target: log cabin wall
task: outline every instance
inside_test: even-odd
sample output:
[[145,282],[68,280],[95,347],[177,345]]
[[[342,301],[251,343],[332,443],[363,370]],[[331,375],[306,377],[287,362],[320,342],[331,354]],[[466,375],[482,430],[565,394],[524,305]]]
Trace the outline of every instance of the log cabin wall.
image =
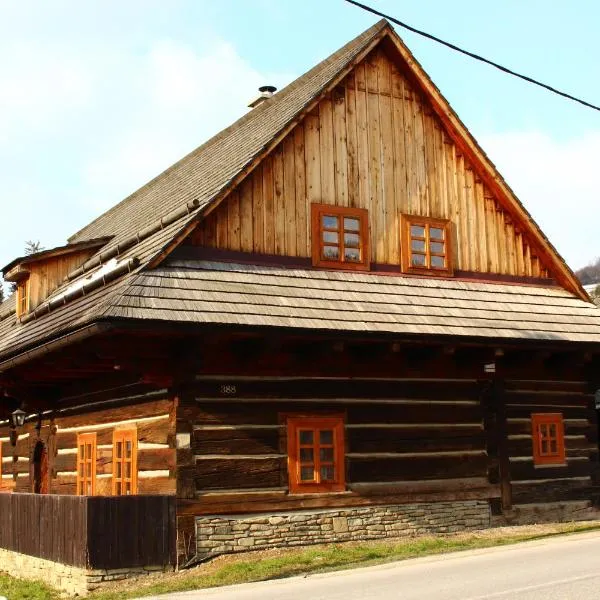
[[[499,496],[499,487],[488,482],[488,460],[479,385],[476,380],[404,381],[330,381],[305,379],[292,382],[243,381],[235,386],[235,397],[224,396],[219,386],[211,383],[200,384],[182,396],[178,410],[178,435],[190,435],[190,448],[179,453],[179,480],[180,514],[224,514],[289,509],[455,500],[486,499]],[[346,493],[289,495],[286,415],[325,415],[344,413],[346,488]]]
[[97,445],[95,495],[112,495],[113,457],[113,432],[122,428],[135,429],[137,437],[137,493],[142,494],[174,494],[176,489],[175,468],[175,438],[174,401],[164,392],[163,397],[140,402],[140,398],[134,399],[123,399],[119,402],[111,401],[80,409],[75,413],[67,410],[63,415],[58,411],[53,419],[44,418],[39,433],[34,420],[18,430],[19,437],[15,447],[10,443],[8,426],[0,426],[1,476],[0,491],[33,492],[33,455],[38,440],[43,443],[48,453],[48,493],[63,494],[77,494],[77,436],[81,433],[95,433]]
[[220,206],[207,216],[190,238],[190,243],[201,246],[260,254],[300,257],[311,257],[310,204],[318,203],[369,209],[372,263],[400,265],[400,213],[450,219],[453,225],[453,265],[455,270],[518,276],[549,277],[548,269],[537,255],[526,235],[515,226],[512,220],[445,132],[439,119],[416,88],[379,47],[373,51],[329,96],[324,98]]
[[[509,458],[512,501],[513,505],[588,500],[595,496],[596,475],[598,460],[598,429],[593,394],[589,393],[589,387],[584,381],[553,381],[507,380],[505,387],[505,394],[507,425],[507,450]],[[534,465],[531,422],[531,413],[561,413],[564,421],[566,466],[552,466]]]

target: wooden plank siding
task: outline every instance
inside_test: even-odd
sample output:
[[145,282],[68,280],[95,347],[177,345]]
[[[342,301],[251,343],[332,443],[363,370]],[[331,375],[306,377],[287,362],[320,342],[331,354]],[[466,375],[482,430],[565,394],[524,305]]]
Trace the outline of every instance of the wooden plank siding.
[[299,124],[223,203],[201,222],[190,238],[190,243],[207,247],[279,256],[310,257],[310,204],[320,203],[369,209],[372,263],[398,265],[400,260],[399,217],[403,213],[453,220],[453,266],[455,270],[518,276],[550,277],[548,270],[540,261],[523,233],[516,230],[512,220],[445,132],[444,126],[423,97],[381,49],[376,49]]
[[38,435],[34,422],[27,423],[19,432],[19,439],[15,447],[10,444],[8,426],[0,427],[0,441],[2,460],[0,470],[0,491],[32,492],[32,456],[36,444],[40,439],[48,449],[50,479],[49,492],[53,494],[77,494],[77,433],[96,433],[96,495],[112,496],[113,442],[113,431],[122,428],[136,428],[138,444],[137,463],[138,470],[137,488],[139,494],[174,494],[176,489],[176,466],[174,406],[173,399],[164,399],[126,405],[128,399],[122,399],[123,405],[114,406],[114,402],[109,402],[110,408],[98,408],[77,414],[57,414],[53,420],[44,420]]
[[49,258],[28,264],[27,268],[30,272],[29,278],[30,284],[30,293],[29,310],[32,310],[45,300],[48,296],[62,284],[69,273],[85,262],[94,252],[89,250],[83,250],[83,251],[61,256]]
[[[488,498],[500,494],[495,486],[488,484],[488,461],[478,383],[474,381],[402,382],[331,382],[305,380],[263,387],[258,379],[241,386],[236,399],[206,394],[207,388],[199,385],[181,400],[178,410],[178,431],[190,433],[190,448],[185,458],[188,482],[180,488],[180,514],[200,514],[336,506],[345,506],[425,500]],[[345,460],[347,491],[342,494],[320,494],[307,498],[288,494],[286,415],[345,414],[346,445]]]
[[0,547],[20,553],[64,564],[93,569],[111,569],[153,566],[157,567],[176,566],[176,537],[175,498],[153,496],[109,498],[75,497],[52,495],[8,494],[0,497]]

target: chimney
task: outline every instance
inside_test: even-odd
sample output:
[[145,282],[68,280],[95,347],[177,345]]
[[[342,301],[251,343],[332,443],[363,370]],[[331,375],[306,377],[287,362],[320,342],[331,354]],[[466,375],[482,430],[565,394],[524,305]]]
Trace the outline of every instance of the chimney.
[[276,86],[267,85],[259,87],[259,91],[260,95],[255,99],[248,104],[248,107],[253,108],[257,107],[264,102],[272,97],[277,90]]

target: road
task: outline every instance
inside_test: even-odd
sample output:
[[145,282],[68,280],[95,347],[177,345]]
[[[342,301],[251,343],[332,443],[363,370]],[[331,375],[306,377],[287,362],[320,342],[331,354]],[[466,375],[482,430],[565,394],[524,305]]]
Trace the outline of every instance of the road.
[[393,600],[596,600],[600,597],[600,532],[590,532],[496,548],[472,551],[415,559],[389,564],[346,571],[167,595],[155,598],[174,600],[362,600],[366,599]]

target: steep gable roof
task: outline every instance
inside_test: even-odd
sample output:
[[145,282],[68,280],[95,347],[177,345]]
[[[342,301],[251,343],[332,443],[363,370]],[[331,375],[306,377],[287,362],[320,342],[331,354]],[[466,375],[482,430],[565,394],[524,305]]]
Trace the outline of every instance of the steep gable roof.
[[[295,121],[331,84],[373,48],[390,26],[383,19],[361,34],[283,89],[266,102],[255,108],[69,238],[70,245],[110,236],[110,241],[80,269],[76,279],[83,279],[91,268],[116,255],[123,261],[135,258],[140,262],[136,272],[143,268],[166,248],[174,244],[201,213],[231,188],[248,165],[258,160]],[[5,315],[0,324],[0,357],[12,356],[28,348],[103,318],[105,312],[112,302],[117,300],[133,274],[128,274],[88,294],[51,309],[52,299],[60,296],[73,280],[61,286],[40,306],[26,323],[19,323]],[[182,213],[173,221],[168,216]]]
[[[135,258],[139,268],[91,292],[70,299],[68,304],[42,304],[26,323],[15,323],[14,319],[0,318],[0,358],[5,359],[65,333],[103,319],[114,318],[123,297],[130,303],[138,282],[135,278],[138,271],[156,266],[192,229],[200,216],[215,207],[281,140],[308,111],[378,44],[382,43],[405,64],[455,141],[478,169],[488,185],[495,190],[513,216],[535,239],[541,252],[550,258],[554,273],[566,289],[585,300],[589,299],[573,274],[546,238],[438,90],[388,23],[380,21],[261,105],[257,107],[71,237],[69,242],[73,244],[110,236],[111,240],[78,271],[77,278],[84,278],[88,269],[115,255],[123,261]],[[63,293],[71,281],[56,290],[49,301]],[[169,318],[166,310],[161,318]],[[130,317],[123,312],[120,317]]]
[[[457,145],[474,166],[485,184],[493,191],[509,214],[534,243],[536,251],[552,269],[552,276],[565,288],[586,301],[590,298],[574,274],[502,177],[493,164],[436,86],[388,22],[381,20],[264,103],[251,111],[74,235],[68,240],[72,243],[109,235],[114,236],[107,248],[118,245],[124,239],[149,226],[159,218],[193,201],[195,205],[194,212],[200,215],[213,209],[285,135],[328,89],[337,84],[359,60],[363,58],[377,45],[382,43],[403,63]],[[163,249],[157,248],[158,256],[150,260],[151,267],[157,264],[185,237],[180,233]]]

